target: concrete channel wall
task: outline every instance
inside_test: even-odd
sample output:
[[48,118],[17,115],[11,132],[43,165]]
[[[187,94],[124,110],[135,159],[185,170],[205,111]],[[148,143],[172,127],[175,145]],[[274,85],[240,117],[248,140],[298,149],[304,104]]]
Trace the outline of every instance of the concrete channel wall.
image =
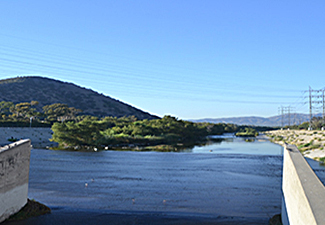
[[282,216],[282,223],[285,225],[289,224],[294,225],[312,225],[316,224],[321,225],[325,224],[325,212],[324,208],[325,202],[325,188],[297,148],[295,145],[286,145],[283,156],[283,176],[282,187],[283,193]]
[[6,219],[11,215],[17,212],[27,203],[28,187],[30,156],[31,144],[30,140],[21,140],[19,141],[1,148],[0,149],[0,223]]

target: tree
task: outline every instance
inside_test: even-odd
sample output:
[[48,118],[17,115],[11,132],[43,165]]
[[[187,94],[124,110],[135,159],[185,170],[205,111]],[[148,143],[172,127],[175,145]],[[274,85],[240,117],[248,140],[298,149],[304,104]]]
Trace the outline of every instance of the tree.
[[45,115],[49,121],[62,121],[70,119],[74,119],[77,114],[81,112],[82,111],[73,107],[68,107],[68,104],[56,103],[55,104],[47,105],[43,107],[43,111]]
[[100,121],[95,117],[87,117],[80,122],[70,121],[63,123],[59,123],[57,122],[53,124],[52,129],[54,133],[51,140],[60,143],[61,146],[75,147],[76,146],[82,147],[85,146],[97,146],[101,136],[100,130],[102,129],[100,125]]
[[10,111],[10,109],[14,104],[11,102],[1,101],[0,104],[0,115],[9,115]]
[[151,120],[143,120],[139,121],[132,117],[124,117],[120,118],[112,117],[107,117],[100,120],[96,117],[88,116],[79,116],[73,121],[68,121],[64,123],[55,123],[52,127],[53,133],[52,140],[59,143],[60,146],[71,147],[79,146],[80,147],[89,147],[94,146],[99,147],[105,145],[124,145],[128,144],[143,145],[161,145],[175,145],[179,143],[193,144],[205,140],[207,135],[218,134],[222,133],[224,126],[234,130],[235,126],[216,124],[203,123],[199,124],[187,121],[179,120],[176,117],[166,116],[161,119]]
[[324,122],[322,117],[313,117],[311,121],[311,125],[313,129],[322,129],[320,128],[324,126]]
[[39,102],[37,101],[31,101],[31,106],[35,106],[39,104]]
[[10,112],[12,112],[14,117],[19,118],[29,118],[35,116],[36,114],[37,113],[35,108],[32,108],[32,107],[31,103],[27,102],[22,102],[24,103],[19,103],[10,107]]

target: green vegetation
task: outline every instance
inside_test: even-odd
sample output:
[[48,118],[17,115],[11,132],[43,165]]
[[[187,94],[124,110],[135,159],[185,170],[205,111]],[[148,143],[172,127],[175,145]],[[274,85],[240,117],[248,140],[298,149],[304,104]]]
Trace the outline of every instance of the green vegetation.
[[311,141],[308,143],[302,144],[296,147],[298,148],[300,152],[304,152],[309,150],[318,149],[322,146],[319,144],[314,144],[313,141]]
[[81,111],[65,104],[57,103],[50,105],[43,106],[41,110],[36,108],[39,103],[37,101],[25,102],[15,104],[11,102],[1,101],[0,104],[0,127],[28,127],[32,125],[34,127],[50,127],[55,122],[59,121],[72,120],[76,119],[76,117]]
[[11,142],[15,142],[19,140],[16,138],[10,137],[12,138],[6,139]]
[[258,132],[254,129],[249,127],[246,127],[244,130],[242,129],[234,135],[236,135],[238,137],[254,137],[258,136]]
[[318,158],[318,160],[321,162],[319,163],[325,164],[325,157],[320,157],[322,158]]
[[52,141],[59,143],[59,148],[82,150],[87,150],[102,149],[108,146],[110,149],[119,148],[128,149],[147,150],[151,149],[165,151],[175,150],[181,147],[190,146],[207,140],[207,135],[218,135],[227,132],[235,132],[237,128],[234,124],[225,124],[196,123],[180,120],[174,117],[166,116],[160,119],[148,120],[138,120],[134,117],[124,117],[120,118],[112,117],[107,117],[100,119],[96,117],[86,116],[78,116],[75,120],[62,123],[55,122],[52,127],[53,132]]
[[120,117],[133,115],[140,119],[157,119],[157,117],[117,100],[96,92],[90,89],[84,88],[71,83],[61,81],[43,77],[28,76],[26,77],[20,77],[3,80],[0,80],[0,94],[2,97],[1,101],[10,101],[15,104],[23,102],[28,102],[35,100],[40,103],[35,107],[36,111],[42,113],[43,106],[50,105],[56,103],[64,103],[68,105],[82,110],[82,114],[86,115],[99,116],[97,117],[113,116]]
[[268,135],[271,139],[269,140],[272,142],[277,142],[284,141],[284,137],[279,135],[273,135],[267,134],[267,137]]
[[[125,117],[106,117],[102,118],[86,115],[80,115],[81,110],[69,106],[65,104],[57,103],[37,108],[39,103],[35,101],[19,103],[6,102],[2,101],[0,104],[0,126],[41,127],[51,127],[53,133],[51,141],[57,142],[59,145],[58,149],[67,149],[93,151],[100,149],[124,149],[142,151],[156,150],[157,151],[178,151],[179,149],[191,147],[196,144],[200,144],[209,140],[215,141],[207,136],[218,135],[225,133],[233,133],[239,130],[238,126],[231,124],[195,123],[181,120],[174,117],[166,116],[160,119],[145,120],[138,120],[135,116]],[[259,134],[254,128],[241,126],[241,131],[236,136],[255,137]],[[256,129],[264,130],[266,127],[256,127]],[[17,139],[11,138],[10,142]]]
[[[306,130],[310,127],[314,130],[321,130],[322,127],[325,127],[325,122],[322,117],[313,117],[310,124],[310,122],[303,122],[302,124],[298,125],[285,126],[284,128],[286,129],[288,128],[294,130]],[[314,132],[314,134],[317,134],[317,132]]]
[[297,146],[299,150],[303,150],[301,149],[306,148],[310,146],[311,146],[312,142],[310,142],[308,143],[302,144],[298,146]]
[[310,146],[311,151],[313,149],[317,149],[321,147],[321,145],[319,144],[314,144]]

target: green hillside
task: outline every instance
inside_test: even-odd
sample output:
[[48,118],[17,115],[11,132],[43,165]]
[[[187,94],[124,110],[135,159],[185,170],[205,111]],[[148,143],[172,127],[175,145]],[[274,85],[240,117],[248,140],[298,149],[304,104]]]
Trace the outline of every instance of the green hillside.
[[91,115],[100,117],[111,116],[115,117],[134,116],[140,119],[156,119],[157,117],[124,103],[120,101],[96,92],[92,90],[81,87],[74,84],[52,79],[41,77],[18,77],[14,78],[0,80],[0,101],[9,101],[15,103],[37,101],[40,103],[36,106],[39,110],[46,105],[50,105],[54,103],[63,103],[75,108],[82,110],[82,114]]

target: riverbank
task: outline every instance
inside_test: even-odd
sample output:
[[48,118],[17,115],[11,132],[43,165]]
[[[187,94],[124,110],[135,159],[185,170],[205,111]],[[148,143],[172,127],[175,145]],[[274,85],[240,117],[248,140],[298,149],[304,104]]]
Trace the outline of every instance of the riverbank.
[[[12,141],[23,139],[30,139],[33,146],[33,148],[44,149],[63,149],[58,147],[58,143],[49,141],[52,137],[53,131],[49,128],[31,127],[33,128],[25,127],[0,127],[0,146],[8,145]],[[182,150],[188,148],[192,147],[197,144],[205,144],[208,140],[195,143],[177,143],[173,145],[171,144],[166,144],[148,145],[144,144],[130,143],[111,145],[102,148],[98,150],[106,150],[133,151],[148,151],[171,152],[177,152]],[[85,148],[67,148],[64,150],[81,151],[97,151],[98,149],[94,147],[85,146]],[[220,138],[216,140],[210,137],[211,141],[220,142]]]
[[20,211],[13,215],[8,218],[5,222],[9,222],[20,221],[46,214],[51,213],[51,209],[43,204],[40,203],[34,200],[32,200],[28,199],[27,203]]
[[5,145],[11,143],[8,139],[18,140],[23,139],[30,139],[32,144],[34,148],[41,148],[43,149],[57,146],[57,143],[53,142],[49,140],[52,136],[53,132],[52,132],[51,128],[45,128],[37,127],[33,128],[25,127],[0,127],[0,145]]
[[306,130],[276,130],[274,131],[269,131],[264,133],[270,138],[270,140],[273,142],[283,146],[286,144],[284,143],[296,145],[300,151],[304,156],[318,161],[325,156],[325,131],[320,131],[314,130],[310,131]]

